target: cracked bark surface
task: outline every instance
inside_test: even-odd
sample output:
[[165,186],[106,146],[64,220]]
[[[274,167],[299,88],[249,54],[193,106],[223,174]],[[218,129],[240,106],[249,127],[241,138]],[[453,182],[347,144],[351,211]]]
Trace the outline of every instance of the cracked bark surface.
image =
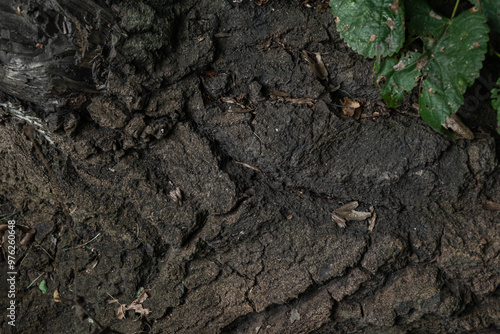
[[[336,33],[333,16],[317,7],[308,8],[297,2],[272,1],[261,7],[250,1],[127,1],[4,1],[0,7],[0,132],[2,213],[18,211],[17,222],[37,229],[35,245],[18,248],[19,292],[36,295],[40,291],[25,288],[42,272],[51,294],[56,288],[63,297],[72,298],[74,279],[70,231],[61,206],[67,207],[80,245],[101,234],[87,246],[77,248],[78,295],[84,298],[86,309],[94,319],[118,332],[185,333],[493,333],[500,328],[499,275],[500,260],[499,213],[482,209],[486,200],[500,202],[500,183],[497,140],[486,134],[473,141],[451,141],[434,132],[421,119],[394,112],[388,118],[348,120],[335,105],[345,94],[378,102],[378,92],[373,86],[372,63],[349,50]],[[17,331],[24,333],[89,333],[91,325],[76,318],[71,304],[19,298]],[[333,221],[330,214],[340,205],[356,200],[364,211],[373,205],[378,216],[374,230],[368,233],[368,222],[349,222],[344,230]],[[128,305],[140,287],[151,289],[143,306],[153,312],[139,320],[130,310],[124,320],[116,319],[117,304],[109,304],[110,296]],[[320,52],[329,74],[328,83],[343,90],[331,93],[300,56],[300,51]],[[268,96],[271,89],[317,101],[311,106],[282,102]],[[221,97],[243,97],[254,109],[231,113]],[[56,180],[51,180],[35,148],[36,144],[50,164]],[[24,126],[33,126],[35,144],[23,133]],[[11,330],[3,316],[0,325],[6,334]],[[63,204],[53,195],[56,187],[63,194]],[[99,264],[89,271],[85,266],[97,259]],[[178,187],[180,198],[172,195]]]

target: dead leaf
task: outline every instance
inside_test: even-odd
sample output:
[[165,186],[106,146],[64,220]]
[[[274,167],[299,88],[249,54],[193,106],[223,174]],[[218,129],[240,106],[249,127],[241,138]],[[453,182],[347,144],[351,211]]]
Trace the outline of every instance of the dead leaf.
[[237,98],[231,97],[222,97],[221,96],[220,101],[231,105],[228,108],[228,112],[239,113],[251,112],[255,109],[252,103],[249,101],[246,93],[241,93]]
[[354,116],[355,110],[359,108],[360,107],[360,103],[356,101],[352,100],[345,96],[342,105],[343,106],[342,110],[344,114],[351,117]]
[[376,40],[377,35],[376,34],[372,34],[369,39],[370,42],[372,42]]
[[174,190],[170,191],[167,197],[171,199],[172,201],[177,202],[180,204],[182,204],[182,193],[179,187],[176,187]]
[[375,226],[375,225],[377,214],[374,212],[372,215],[368,228],[368,231],[371,232],[372,232]]
[[301,319],[301,317],[297,309],[298,308],[293,308],[290,313],[290,317],[289,319],[290,323],[295,323],[293,322],[297,321]]
[[500,211],[500,203],[495,202],[491,201],[487,201],[483,206],[483,209],[487,210],[496,211]]
[[98,263],[99,262],[97,258],[96,259],[92,261],[85,266],[85,273],[90,274],[94,268],[95,268]]
[[146,294],[152,289],[143,289],[140,293],[138,297],[132,302],[134,303],[138,303],[140,304],[144,302],[149,296]]
[[269,94],[273,96],[280,97],[291,97],[291,95],[290,94],[283,91],[273,90],[275,89],[269,89]]
[[62,298],[61,300],[60,295],[57,289],[55,290],[54,291],[53,296],[54,302],[62,302]]
[[150,289],[143,289],[139,295],[132,303],[127,306],[126,304],[120,304],[120,305],[117,310],[117,318],[120,320],[125,318],[125,312],[129,310],[133,310],[140,315],[141,318],[147,315],[152,312],[151,310],[143,308],[142,303],[149,297],[146,293],[150,291]]
[[453,113],[448,117],[447,117],[443,126],[448,129],[451,130],[462,138],[470,140],[474,140],[474,135],[470,129],[464,124],[456,114],[457,113]]
[[132,304],[128,306],[129,311],[130,310],[133,310],[140,315],[141,318],[148,315],[150,312],[151,314],[151,310],[143,308],[144,307],[140,304]]
[[338,215],[336,212],[333,212],[332,215],[332,219],[336,222],[339,227],[344,228],[348,225],[346,225],[346,220]]
[[320,53],[313,53],[315,56],[315,61],[311,58],[306,50],[302,50],[302,54],[304,58],[309,64],[309,66],[311,70],[320,80],[324,80],[328,78],[328,72],[325,65],[324,64]]
[[352,201],[343,205],[335,210],[337,212],[341,212],[345,211],[347,212],[351,211],[355,209],[359,206],[359,202],[357,201]]
[[126,304],[121,304],[117,310],[117,319],[121,320],[125,318],[125,312],[128,310]]
[[360,204],[356,201],[352,201],[336,209],[332,214],[332,218],[340,227],[344,228],[347,221],[362,221],[368,218],[372,217],[372,212],[354,211]]
[[277,100],[281,102],[287,102],[295,104],[304,105],[306,105],[310,107],[314,105],[317,101],[311,98],[305,98],[295,97],[288,93],[287,92],[270,89],[269,90],[269,94],[271,98]]

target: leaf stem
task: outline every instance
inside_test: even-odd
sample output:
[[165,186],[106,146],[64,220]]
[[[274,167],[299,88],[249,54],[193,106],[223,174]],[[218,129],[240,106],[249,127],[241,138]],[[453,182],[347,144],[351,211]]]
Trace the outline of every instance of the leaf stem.
[[451,19],[452,21],[455,16],[458,6],[460,0],[456,0],[456,2],[453,12],[451,16]]

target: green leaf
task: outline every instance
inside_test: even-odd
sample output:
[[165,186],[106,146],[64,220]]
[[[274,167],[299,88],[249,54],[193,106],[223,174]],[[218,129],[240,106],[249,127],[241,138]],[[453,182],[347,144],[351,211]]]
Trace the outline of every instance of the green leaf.
[[40,290],[43,293],[41,294],[46,294],[48,289],[47,288],[46,280],[42,280],[39,285],[40,286],[38,286]]
[[376,77],[376,83],[381,89],[381,95],[389,107],[393,108],[397,107],[404,96],[404,92],[410,92],[417,84],[421,72],[417,68],[417,64],[422,55],[418,53],[410,52],[399,60],[395,58],[387,58],[381,64]]
[[436,38],[443,32],[445,27],[451,20],[434,12],[427,2],[420,0],[408,0],[406,4],[407,27],[410,35],[416,36]]
[[386,59],[381,65],[376,77],[377,84],[381,87],[381,96],[387,101],[389,106],[394,107],[400,102],[404,95],[404,91],[410,91],[420,79],[419,100],[419,111],[422,118],[433,128],[437,131],[450,136],[450,132],[443,127],[446,119],[464,103],[463,94],[479,75],[487,45],[489,28],[486,24],[486,18],[479,12],[473,13],[465,11],[452,20],[443,17],[434,12],[425,2],[410,0],[407,4],[407,13],[412,16],[408,26],[412,34],[419,34],[424,44],[423,53],[409,52],[399,61],[395,59]]
[[476,9],[482,11],[484,15],[488,18],[488,24],[495,30],[500,33],[500,1],[496,0],[480,0],[478,5],[478,0],[470,0],[471,3],[475,5]]
[[[500,135],[500,90],[496,88],[493,88],[491,92],[492,106],[497,112],[497,131]],[[500,86],[500,77],[496,83],[497,86]]]
[[372,58],[376,56],[388,56],[393,54],[401,48],[404,42],[404,9],[403,2],[398,0],[360,0],[356,1],[350,0],[331,0],[330,3],[333,13],[336,17],[337,29],[344,40],[351,48],[366,57]]
[[429,62],[422,67],[423,78],[419,99],[419,111],[422,118],[432,127],[440,132],[444,132],[442,126],[446,119],[464,103],[463,95],[467,87],[472,85],[475,80],[479,75],[479,71],[482,67],[487,45],[489,28],[486,24],[486,19],[482,13],[465,11],[451,21],[445,28],[443,32],[435,42],[433,47],[427,50]]

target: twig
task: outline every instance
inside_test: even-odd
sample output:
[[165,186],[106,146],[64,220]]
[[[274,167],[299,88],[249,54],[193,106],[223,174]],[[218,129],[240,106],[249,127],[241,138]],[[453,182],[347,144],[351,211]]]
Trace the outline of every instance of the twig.
[[83,247],[95,240],[96,238],[100,236],[101,232],[98,233],[98,234],[88,241],[80,245],[74,246],[67,248],[62,249],[65,251],[72,249]]

